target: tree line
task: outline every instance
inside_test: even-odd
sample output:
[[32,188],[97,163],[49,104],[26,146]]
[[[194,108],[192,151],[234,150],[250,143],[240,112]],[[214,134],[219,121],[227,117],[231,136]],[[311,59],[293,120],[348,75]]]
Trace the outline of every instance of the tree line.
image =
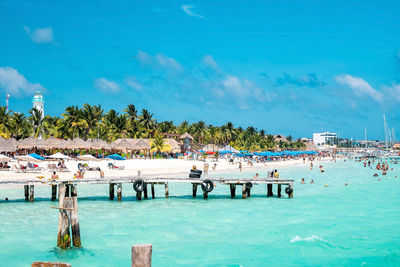
[[245,129],[241,127],[234,127],[232,121],[220,126],[215,126],[202,121],[191,123],[184,121],[177,125],[172,121],[166,121],[158,122],[148,110],[144,109],[139,112],[133,104],[128,105],[121,113],[113,109],[105,112],[101,105],[84,104],[83,107],[69,106],[60,117],[47,115],[43,117],[41,111],[33,108],[26,114],[11,111],[7,112],[5,107],[0,107],[0,136],[7,138],[23,139],[31,136],[47,138],[52,136],[57,138],[72,139],[79,137],[85,140],[90,139],[101,139],[108,142],[121,138],[152,138],[156,135],[164,133],[181,134],[187,132],[193,136],[197,145],[212,143],[220,146],[229,144],[238,149],[243,150],[255,151],[279,148],[284,149],[304,149],[305,145],[300,138],[295,140],[290,136],[286,137],[289,142],[277,141],[273,135],[267,134],[265,130],[258,130],[254,127],[250,126]]

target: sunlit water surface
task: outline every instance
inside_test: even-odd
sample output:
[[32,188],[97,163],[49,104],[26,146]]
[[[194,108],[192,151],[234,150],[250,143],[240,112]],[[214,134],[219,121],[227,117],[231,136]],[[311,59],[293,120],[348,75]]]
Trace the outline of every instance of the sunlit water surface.
[[[23,202],[23,188],[11,189],[0,189],[0,266],[29,266],[34,260],[67,262],[74,266],[130,266],[132,244],[153,243],[153,266],[267,266],[309,266],[313,265],[336,266],[400,266],[400,181],[395,176],[400,174],[398,165],[390,165],[395,168],[385,177],[372,177],[375,170],[363,167],[359,162],[324,163],[325,173],[320,173],[317,167],[311,171],[308,164],[279,170],[282,177],[295,179],[294,198],[266,198],[266,185],[253,186],[251,198],[244,200],[238,197],[231,199],[228,186],[218,185],[210,195],[208,200],[203,200],[200,193],[196,200],[191,197],[191,184],[170,184],[170,199],[163,198],[163,185],[156,186],[157,199],[138,202],[134,198],[134,192],[131,186],[123,185],[123,202],[108,200],[108,185],[78,185],[80,223],[83,248],[64,251],[55,249],[58,223],[58,210],[49,208],[58,204],[49,200],[51,187],[35,187],[35,203]],[[234,176],[253,176],[256,171],[252,170]],[[308,184],[299,184],[303,176]],[[257,171],[262,175],[266,173],[266,169]],[[310,179],[314,179],[316,184],[309,184]],[[5,197],[10,198],[8,202],[3,201]],[[238,187],[237,195],[241,194]]]

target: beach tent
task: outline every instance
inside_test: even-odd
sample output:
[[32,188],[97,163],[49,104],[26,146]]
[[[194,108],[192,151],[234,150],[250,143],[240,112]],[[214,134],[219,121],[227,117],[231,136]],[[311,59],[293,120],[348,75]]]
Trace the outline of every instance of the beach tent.
[[48,158],[53,159],[67,159],[67,160],[71,159],[70,157],[63,154],[59,152],[56,153],[52,155],[48,156]]
[[125,160],[125,158],[117,154],[113,154],[108,156],[107,157],[107,158],[115,160]]
[[87,155],[81,155],[77,157],[79,160],[88,161],[98,161],[101,159],[98,159],[89,154],[85,154]]

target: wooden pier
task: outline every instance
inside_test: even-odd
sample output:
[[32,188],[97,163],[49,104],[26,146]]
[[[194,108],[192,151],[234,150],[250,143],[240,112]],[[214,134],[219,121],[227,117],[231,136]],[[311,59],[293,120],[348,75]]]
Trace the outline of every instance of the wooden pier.
[[[286,186],[285,191],[289,199],[293,197],[293,186],[294,180],[290,179],[274,178],[216,178],[212,177],[204,178],[165,178],[157,177],[155,178],[138,176],[136,177],[105,178],[83,179],[70,179],[66,180],[62,179],[57,180],[29,179],[7,180],[0,180],[0,185],[24,185],[24,196],[26,201],[34,202],[34,189],[35,185],[49,185],[51,188],[51,201],[56,200],[57,193],[57,187],[65,186],[65,192],[62,190],[66,197],[77,197],[77,186],[80,184],[109,184],[109,199],[114,200],[116,194],[118,202],[122,200],[122,184],[131,184],[136,194],[137,200],[142,200],[142,194],[144,199],[148,199],[148,186],[150,186],[152,199],[155,199],[155,185],[159,185],[164,186],[165,193],[165,197],[169,198],[169,183],[186,183],[192,185],[192,196],[196,197],[199,186],[203,192],[203,198],[207,199],[209,194],[214,188],[216,184],[225,185],[229,186],[231,198],[235,198],[236,194],[236,187],[242,188],[241,197],[244,199],[251,196],[251,190],[255,185],[267,184],[267,188],[266,197],[273,197],[273,185],[277,185],[277,198],[282,197],[282,185]],[[58,191],[60,193],[60,188]]]

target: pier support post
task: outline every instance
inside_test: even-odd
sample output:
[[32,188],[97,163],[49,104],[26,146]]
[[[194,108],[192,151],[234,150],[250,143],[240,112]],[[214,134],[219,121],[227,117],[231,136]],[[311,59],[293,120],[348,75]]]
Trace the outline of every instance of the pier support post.
[[278,184],[278,188],[277,195],[278,198],[281,198],[281,184]]
[[131,266],[134,267],[151,267],[152,259],[152,245],[150,244],[144,244],[140,245],[136,245],[132,246],[132,251]]
[[246,189],[247,197],[251,197],[251,189],[249,188]]
[[144,187],[143,191],[144,195],[144,199],[148,199],[148,198],[147,183],[144,183]]
[[208,192],[204,191],[203,190],[203,195],[204,199],[208,199]]
[[165,197],[168,198],[169,198],[169,193],[168,182],[166,182],[165,185]]
[[51,201],[55,201],[57,196],[57,185],[52,185],[52,190]]
[[273,188],[273,184],[267,184],[267,189],[268,193],[267,191],[267,197],[272,197],[273,195],[273,191],[272,193]]
[[71,189],[71,197],[77,197],[77,186],[76,184],[72,184],[70,185]]
[[119,183],[117,185],[117,200],[120,201],[122,200],[122,185],[123,184]]
[[139,202],[142,198],[142,192],[136,192],[136,198]]
[[155,198],[155,194],[154,183],[151,184],[151,189],[152,199],[154,199]]
[[65,186],[65,197],[69,197],[70,193],[70,186],[71,185],[67,184]]
[[29,185],[24,185],[24,189],[25,199],[27,201],[29,201]]
[[69,218],[69,211],[72,207],[72,202],[71,198],[65,197],[66,189],[66,185],[64,184],[60,184],[59,189],[59,211],[60,211],[58,228],[57,245],[59,247],[62,249],[65,249],[71,246],[71,240],[69,228],[70,223]]
[[289,195],[289,198],[293,198],[293,190],[294,192],[293,188],[293,184],[292,183],[290,184],[291,192]]
[[231,198],[235,198],[236,190],[236,185],[234,184],[230,184],[230,186]]
[[29,188],[29,200],[30,202],[34,202],[34,185],[30,185]]
[[242,187],[242,198],[245,199],[246,199],[247,189],[246,184],[243,184]]
[[[71,222],[72,238],[74,247],[80,247],[81,245],[80,228],[79,224],[78,205],[78,201],[77,196],[73,196],[75,197],[71,197],[72,201],[72,206],[73,210],[71,212],[70,218]],[[76,185],[72,187],[76,189]],[[73,192],[72,190],[71,194]]]
[[109,198],[110,200],[114,200],[114,188],[115,184],[114,183],[110,183],[109,186]]
[[193,189],[193,191],[192,196],[195,197],[196,197],[197,193],[197,190],[198,184],[193,183],[192,185]]

